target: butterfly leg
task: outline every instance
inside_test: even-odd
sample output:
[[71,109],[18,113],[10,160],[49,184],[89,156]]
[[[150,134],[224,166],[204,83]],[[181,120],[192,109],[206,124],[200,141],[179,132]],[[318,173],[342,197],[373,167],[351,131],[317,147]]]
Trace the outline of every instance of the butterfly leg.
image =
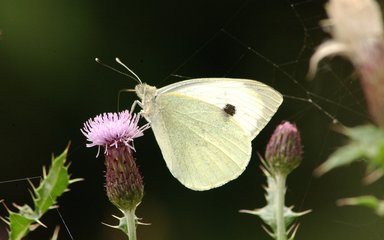
[[[136,106],[137,105],[141,107],[142,109],[143,105],[139,100],[135,100],[132,105],[131,108],[130,112],[131,114],[134,110]],[[141,111],[140,110],[139,115],[141,115]]]

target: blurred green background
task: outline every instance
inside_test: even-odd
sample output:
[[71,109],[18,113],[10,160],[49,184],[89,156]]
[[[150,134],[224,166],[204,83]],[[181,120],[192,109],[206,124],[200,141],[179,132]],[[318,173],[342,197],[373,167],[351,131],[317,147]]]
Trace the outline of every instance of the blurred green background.
[[[241,240],[270,239],[261,227],[261,221],[254,216],[238,213],[238,209],[252,209],[264,205],[263,190],[264,178],[261,173],[256,152],[263,153],[265,145],[275,126],[283,120],[295,121],[302,132],[305,154],[303,164],[288,178],[287,205],[295,205],[297,210],[313,209],[312,213],[301,218],[297,239],[384,239],[384,221],[366,209],[335,206],[335,199],[370,193],[383,194],[383,182],[366,187],[362,185],[360,180],[364,172],[364,164],[355,164],[350,167],[336,170],[320,178],[313,177],[312,172],[334,150],[346,140],[331,130],[332,122],[327,113],[349,126],[368,121],[359,85],[348,62],[338,58],[324,61],[316,78],[310,82],[305,80],[308,59],[316,46],[328,37],[318,26],[318,22],[325,17],[322,1],[255,0],[251,1],[226,0],[196,1],[52,1],[0,0],[0,150],[0,199],[5,199],[6,204],[31,202],[28,191],[28,183],[22,178],[40,176],[42,165],[48,165],[52,153],[59,154],[71,140],[70,159],[72,176],[86,178],[83,182],[74,184],[69,192],[59,199],[61,219],[57,210],[50,211],[42,221],[50,227],[33,232],[28,239],[47,239],[55,225],[61,225],[60,239],[125,239],[124,235],[100,223],[117,223],[110,215],[120,213],[108,202],[103,185],[103,157],[96,158],[97,148],[87,149],[84,138],[79,131],[84,121],[100,113],[117,111],[118,90],[134,87],[135,82],[96,63],[93,58],[99,57],[102,61],[120,69],[114,58],[119,57],[147,83],[160,87],[183,79],[196,77],[234,77],[256,79],[270,85],[285,95],[285,101],[271,122],[253,142],[254,154],[246,171],[237,179],[220,188],[204,192],[196,192],[186,189],[173,178],[166,167],[151,130],[135,142],[137,159],[145,182],[145,197],[136,214],[153,225],[138,227],[138,239],[145,240],[237,239]],[[121,95],[120,109],[129,108],[136,96],[129,93]],[[5,239],[5,225],[0,223],[0,240]],[[308,101],[309,97],[313,98],[321,109]],[[6,213],[2,207],[0,213],[3,217]]]

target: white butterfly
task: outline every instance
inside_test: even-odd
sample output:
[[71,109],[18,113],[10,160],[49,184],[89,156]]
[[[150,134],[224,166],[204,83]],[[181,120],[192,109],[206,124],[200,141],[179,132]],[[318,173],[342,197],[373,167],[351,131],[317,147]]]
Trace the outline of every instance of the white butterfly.
[[135,87],[135,92],[141,100],[136,102],[142,107],[141,114],[150,124],[167,166],[173,176],[185,186],[193,190],[208,190],[222,185],[236,178],[244,171],[250,160],[252,149],[251,142],[265,126],[277,110],[283,100],[282,95],[272,88],[262,83],[252,80],[228,78],[206,78],[192,79],[175,83],[159,89],[141,82],[137,75],[132,72],[138,79],[140,83]]

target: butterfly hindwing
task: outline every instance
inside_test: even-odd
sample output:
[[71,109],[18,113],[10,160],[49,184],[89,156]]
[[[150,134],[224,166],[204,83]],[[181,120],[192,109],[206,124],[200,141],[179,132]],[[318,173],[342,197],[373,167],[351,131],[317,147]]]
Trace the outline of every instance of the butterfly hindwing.
[[238,177],[245,169],[250,159],[251,153],[251,138],[248,133],[244,130],[234,118],[215,105],[203,100],[175,91],[161,93],[156,99],[156,105],[157,111],[151,118],[151,125],[156,138],[168,167],[173,176],[179,180],[182,184],[189,188],[196,190],[206,190],[220,186]]

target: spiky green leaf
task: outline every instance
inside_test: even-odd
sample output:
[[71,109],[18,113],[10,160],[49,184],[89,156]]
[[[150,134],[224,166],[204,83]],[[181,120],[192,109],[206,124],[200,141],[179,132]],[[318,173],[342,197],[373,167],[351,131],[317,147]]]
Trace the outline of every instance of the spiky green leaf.
[[[119,222],[118,225],[112,225],[104,223],[103,224],[109,227],[121,230],[123,232],[128,235],[128,222],[126,216],[119,217],[114,215],[112,216],[120,221]],[[138,224],[140,223],[137,220],[139,219],[135,218],[135,223]]]
[[365,195],[367,196],[362,196],[350,198],[346,198],[338,200],[338,205],[343,206],[349,205],[352,206],[361,206],[366,207],[371,209],[379,216],[383,217],[384,215],[384,200],[381,200],[375,197],[370,195]]
[[9,225],[10,229],[9,234],[9,239],[14,240],[22,239],[29,231],[30,230],[30,226],[34,221],[18,213],[13,212],[9,212]]
[[9,236],[10,240],[20,240],[29,233],[27,232],[34,230],[39,225],[43,225],[39,220],[46,211],[52,207],[56,203],[56,199],[65,191],[70,183],[75,180],[70,180],[70,178],[66,164],[66,160],[68,147],[61,155],[55,158],[52,158],[52,164],[49,170],[48,174],[43,173],[43,178],[37,188],[32,187],[32,192],[34,205],[34,209],[27,205],[19,206],[15,205],[18,210],[17,213],[9,210],[9,216],[7,222],[9,226]]
[[[254,215],[256,215],[262,219],[264,223],[268,225],[270,229],[264,228],[271,237],[275,238],[277,229],[277,210],[276,208],[278,200],[277,197],[277,187],[276,180],[271,174],[268,163],[262,159],[263,168],[262,169],[264,173],[267,178],[267,185],[265,188],[266,193],[265,196],[267,205],[262,208],[251,210],[239,210],[243,213],[248,213]],[[284,206],[283,211],[283,215],[286,226],[290,226],[297,218],[310,212],[311,210],[300,212],[294,212],[291,207]],[[292,230],[288,230],[287,233],[290,237],[294,236],[297,227],[293,226]]]
[[50,168],[47,176],[43,179],[38,187],[34,191],[35,196],[34,200],[35,210],[38,213],[42,215],[51,207],[55,204],[56,200],[67,188],[69,184],[70,177],[68,173],[68,168],[65,164],[67,153],[67,148],[61,155],[55,158],[52,158],[52,164]]
[[343,166],[351,163],[358,160],[366,160],[368,164],[369,169],[372,171],[379,168],[384,169],[384,130],[373,125],[365,125],[352,128],[347,128],[343,129],[342,133],[346,135],[350,140],[348,144],[339,148],[333,153],[330,156],[324,163],[317,168],[315,173],[318,175],[321,175],[337,167]]

